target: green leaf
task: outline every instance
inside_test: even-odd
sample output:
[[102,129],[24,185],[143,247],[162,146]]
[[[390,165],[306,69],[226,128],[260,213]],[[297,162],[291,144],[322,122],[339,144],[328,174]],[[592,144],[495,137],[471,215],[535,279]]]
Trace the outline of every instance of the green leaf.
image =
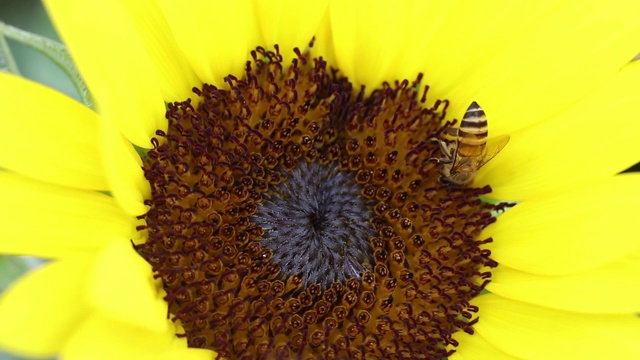
[[20,75],[20,73],[15,60],[3,33],[0,33],[0,71],[8,72],[13,74]]
[[92,103],[91,96],[69,53],[64,45],[58,42],[42,36],[25,31],[4,23],[0,21],[0,41],[6,38],[13,40],[28,46],[36,50],[44,55],[60,67],[69,77],[73,83],[81,98],[83,103],[88,107],[92,107]]

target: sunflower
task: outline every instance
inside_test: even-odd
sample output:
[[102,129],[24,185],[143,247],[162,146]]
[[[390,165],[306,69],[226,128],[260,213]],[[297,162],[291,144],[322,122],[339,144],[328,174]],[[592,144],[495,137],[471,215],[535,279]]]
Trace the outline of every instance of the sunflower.
[[[257,2],[49,1],[46,6],[96,100],[96,112],[44,86],[0,73],[0,100],[3,110],[0,132],[0,190],[2,218],[0,252],[53,259],[18,281],[0,298],[0,347],[29,357],[59,354],[64,359],[361,358],[541,359],[640,358],[639,286],[640,244],[632,238],[640,178],[634,174],[616,175],[637,161],[639,124],[634,120],[640,67],[633,59],[640,30],[636,15],[640,4],[593,1],[537,2],[415,2],[398,4],[361,2]],[[446,136],[474,100],[484,107],[492,136],[510,134],[511,141],[497,157],[480,169],[472,187],[443,183],[440,141],[448,146],[458,142]]]

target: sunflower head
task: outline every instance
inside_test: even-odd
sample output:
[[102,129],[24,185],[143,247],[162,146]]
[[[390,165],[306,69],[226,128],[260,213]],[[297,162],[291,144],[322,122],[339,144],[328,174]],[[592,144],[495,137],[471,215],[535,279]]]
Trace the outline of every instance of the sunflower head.
[[[49,56],[57,60],[66,47],[79,69],[71,69],[84,104],[11,75],[0,73],[0,155],[0,213],[0,253],[51,259],[5,291],[0,300],[0,348],[27,356],[72,359],[394,359],[549,359],[640,358],[637,277],[640,267],[636,230],[639,176],[619,173],[638,160],[638,128],[632,120],[637,109],[640,63],[628,61],[637,54],[640,2],[538,1],[529,3],[418,1],[412,2],[188,1],[179,9],[168,1],[46,1],[47,10],[66,46],[36,39],[33,48],[55,49]],[[491,139],[476,103],[458,125],[455,120],[474,99],[484,106],[491,126]],[[489,205],[480,199],[490,192],[492,198],[517,200],[519,205],[495,218],[508,204]],[[0,23],[1,34],[19,42],[26,35]],[[314,49],[288,51],[313,36],[319,39]],[[256,44],[275,44],[286,50],[258,48],[247,58]],[[513,139],[497,159],[490,159],[505,143],[506,133]]]
[[426,92],[418,93],[421,76],[414,81],[387,83],[367,96],[363,88],[356,92],[347,78],[328,68],[324,60],[296,50],[297,58],[286,67],[276,46],[274,53],[258,47],[242,78],[227,76],[228,90],[209,85],[194,90],[195,98],[168,105],[169,131],[159,131],[144,162],[145,175],[152,185],[151,209],[144,217],[149,235],[147,242],[136,247],[163,282],[172,319],[181,322],[190,345],[216,350],[222,357],[241,358],[264,357],[359,358],[365,356],[439,358],[447,355],[454,331],[470,331],[476,309],[468,302],[479,293],[491,274],[485,270],[496,265],[476,238],[481,230],[494,220],[490,215],[491,207],[478,198],[491,190],[453,187],[438,183],[437,148],[430,139],[441,134],[447,101],[437,101],[435,107],[425,108]]

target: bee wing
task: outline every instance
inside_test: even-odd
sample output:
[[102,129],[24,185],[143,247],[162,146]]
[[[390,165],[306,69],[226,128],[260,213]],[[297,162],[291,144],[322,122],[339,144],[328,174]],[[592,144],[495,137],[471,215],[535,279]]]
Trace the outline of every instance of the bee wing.
[[497,137],[488,139],[484,150],[482,156],[478,157],[477,168],[480,168],[492,159],[506,146],[510,139],[510,135],[502,135]]

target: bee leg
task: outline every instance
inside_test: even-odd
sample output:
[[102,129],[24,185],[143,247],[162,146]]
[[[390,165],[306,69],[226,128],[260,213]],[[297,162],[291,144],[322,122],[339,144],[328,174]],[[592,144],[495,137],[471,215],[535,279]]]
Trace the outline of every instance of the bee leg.
[[442,153],[444,154],[446,158],[451,159],[453,158],[454,154],[455,146],[456,142],[448,142],[444,140],[439,140],[438,138],[438,144]]
[[442,168],[439,172],[440,176],[438,180],[440,184],[447,185],[448,185],[451,183],[447,178],[443,171],[442,172]]
[[447,158],[437,158],[433,157],[426,160],[429,162],[432,162],[438,164],[438,165],[442,165],[451,164],[452,162],[452,160]]

